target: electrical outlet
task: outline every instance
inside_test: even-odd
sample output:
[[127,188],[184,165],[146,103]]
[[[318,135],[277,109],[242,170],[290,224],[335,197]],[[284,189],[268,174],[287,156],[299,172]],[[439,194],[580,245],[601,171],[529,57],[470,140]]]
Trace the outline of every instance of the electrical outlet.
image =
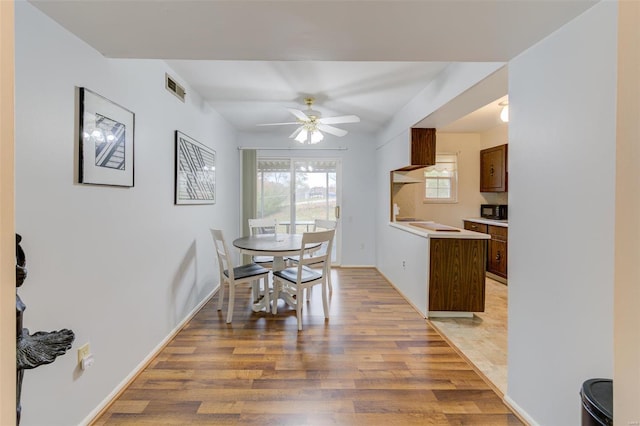
[[90,352],[90,347],[89,343],[86,343],[78,349],[78,363],[80,363],[81,364],[83,359],[88,357],[91,353]]

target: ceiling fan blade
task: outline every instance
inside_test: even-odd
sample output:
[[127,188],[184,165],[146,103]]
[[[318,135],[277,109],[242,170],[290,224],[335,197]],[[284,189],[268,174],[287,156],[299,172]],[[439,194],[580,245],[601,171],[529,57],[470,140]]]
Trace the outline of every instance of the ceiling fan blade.
[[303,127],[304,126],[301,126],[295,130],[289,137],[290,138],[294,138],[302,131]]
[[318,130],[340,137],[346,135],[348,132],[345,130],[324,124],[318,124]]
[[302,121],[309,121],[309,117],[303,112],[299,110],[291,108],[288,108],[288,111],[292,113],[295,117]]
[[284,125],[290,125],[292,124],[299,125],[299,122],[281,122],[279,123],[271,123],[261,124],[257,124],[257,126],[267,126]]
[[351,123],[360,122],[360,118],[358,116],[354,115],[346,115],[344,116],[339,116],[322,118],[318,119],[319,123],[326,124]]

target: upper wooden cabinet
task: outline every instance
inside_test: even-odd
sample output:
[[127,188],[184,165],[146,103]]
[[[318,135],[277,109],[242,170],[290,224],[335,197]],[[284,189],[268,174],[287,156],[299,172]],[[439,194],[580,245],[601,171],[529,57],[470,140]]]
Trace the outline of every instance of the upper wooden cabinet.
[[507,192],[508,188],[507,153],[508,145],[506,144],[486,149],[480,151],[481,174],[480,179],[480,192]]
[[436,128],[411,128],[410,164],[397,170],[412,170],[436,164]]
[[435,158],[436,152],[436,129],[432,128],[411,128],[411,165],[418,165],[425,166],[434,165],[436,162]]

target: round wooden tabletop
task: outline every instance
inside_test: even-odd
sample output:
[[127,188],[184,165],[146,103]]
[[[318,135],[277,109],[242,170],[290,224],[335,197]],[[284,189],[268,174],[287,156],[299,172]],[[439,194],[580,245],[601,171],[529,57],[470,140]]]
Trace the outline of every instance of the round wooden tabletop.
[[[299,254],[302,243],[302,234],[264,234],[238,238],[232,242],[234,246],[249,254],[257,254],[267,256],[283,256]],[[308,245],[307,249],[321,245],[318,243],[313,245]]]

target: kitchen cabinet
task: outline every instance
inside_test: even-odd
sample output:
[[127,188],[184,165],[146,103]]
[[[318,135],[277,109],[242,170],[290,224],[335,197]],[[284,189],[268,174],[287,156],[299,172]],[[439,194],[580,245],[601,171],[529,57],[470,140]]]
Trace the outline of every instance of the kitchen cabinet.
[[507,155],[508,145],[506,144],[486,149],[480,151],[480,166],[481,170],[480,183],[480,192],[507,192],[508,188],[508,172]]
[[397,170],[405,171],[417,169],[436,164],[436,130],[433,128],[411,128],[410,155],[410,164]]
[[488,242],[488,246],[486,264],[486,271],[502,278],[507,279],[508,228],[503,226],[491,225],[464,220],[464,229],[483,233],[490,234],[491,238]]
[[491,240],[489,240],[488,258],[487,265],[487,271],[506,279],[507,277],[507,244],[508,228],[498,226],[488,225],[488,232],[491,236]]
[[442,312],[446,311],[469,312],[485,312],[485,284],[484,273],[486,244],[485,240],[479,239],[430,238],[429,298],[428,303],[428,311]]

